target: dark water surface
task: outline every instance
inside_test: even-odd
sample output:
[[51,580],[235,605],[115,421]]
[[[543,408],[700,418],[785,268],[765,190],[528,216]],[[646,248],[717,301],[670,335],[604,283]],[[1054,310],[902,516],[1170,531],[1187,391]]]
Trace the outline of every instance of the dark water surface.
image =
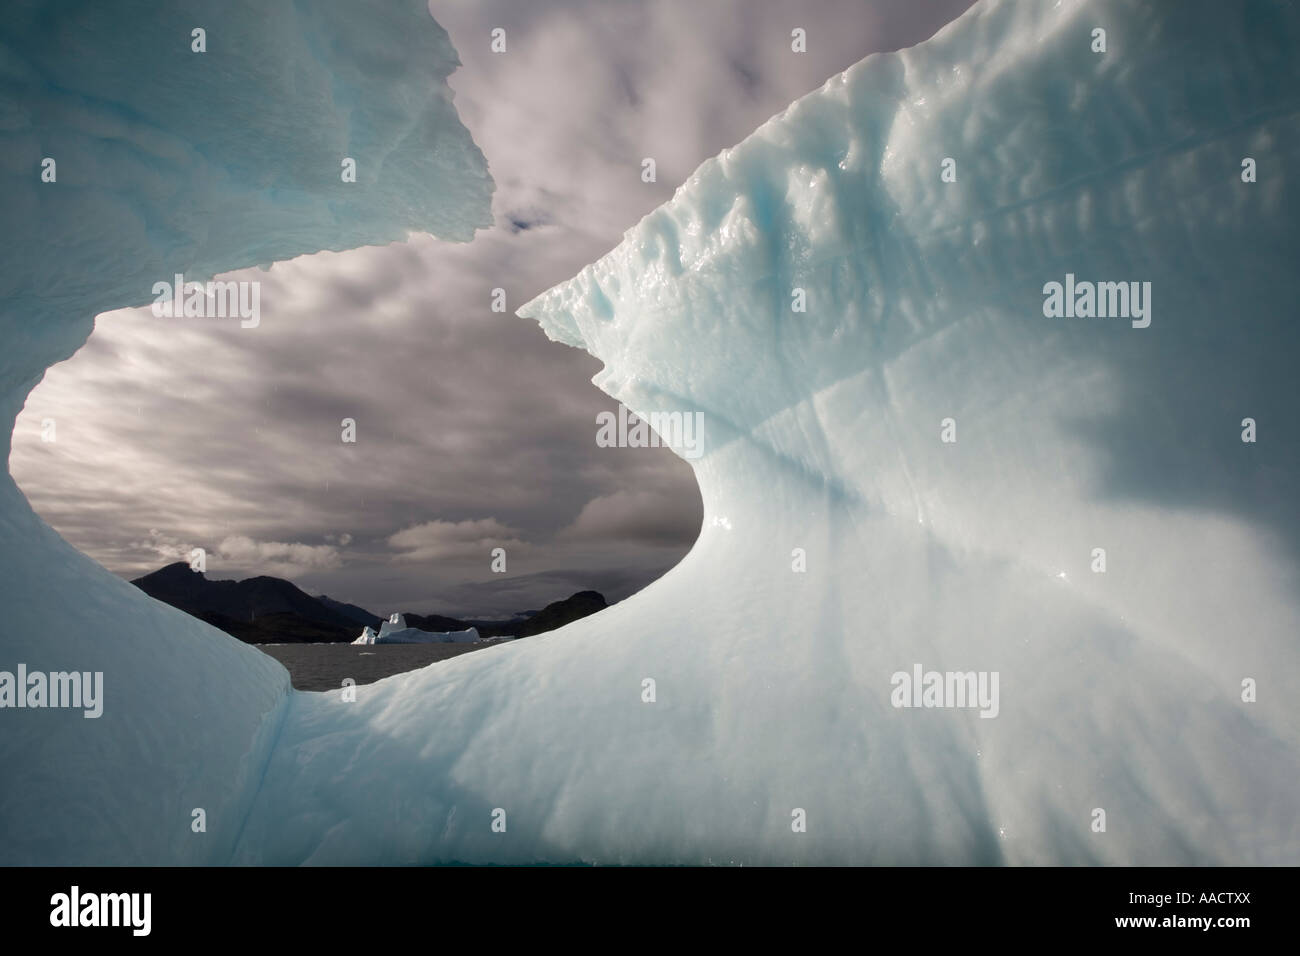
[[293,687],[300,690],[327,690],[341,688],[343,680],[350,677],[359,685],[372,683],[386,677],[416,669],[463,654],[493,647],[502,642],[476,644],[389,644],[385,645],[309,644],[254,645],[260,650],[277,659],[289,670]]

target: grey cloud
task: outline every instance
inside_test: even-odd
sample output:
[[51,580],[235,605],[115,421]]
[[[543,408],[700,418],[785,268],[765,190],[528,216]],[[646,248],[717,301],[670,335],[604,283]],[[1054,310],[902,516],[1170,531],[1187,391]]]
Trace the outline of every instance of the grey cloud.
[[653,487],[621,490],[595,498],[588,502],[573,523],[559,534],[563,540],[623,540],[689,547],[700,531],[700,515],[683,505],[691,500],[685,495],[674,495],[668,487]]

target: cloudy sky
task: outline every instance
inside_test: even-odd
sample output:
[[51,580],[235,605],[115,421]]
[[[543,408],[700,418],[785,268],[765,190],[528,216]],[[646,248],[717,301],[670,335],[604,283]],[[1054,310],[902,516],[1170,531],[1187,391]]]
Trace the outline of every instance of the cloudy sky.
[[[596,413],[618,406],[590,383],[600,364],[584,353],[552,342],[513,310],[615,246],[624,231],[669,197],[700,162],[741,139],[773,114],[871,52],[909,47],[969,7],[969,0],[533,0],[431,0],[430,11],[449,32],[464,65],[450,78],[460,115],[486,157],[496,184],[495,226],[462,246],[419,236],[399,244],[311,256],[230,276],[261,282],[261,324],[253,330],[225,320],[159,320],[146,308],[102,314],[86,347],[46,375],[17,421],[10,469],[37,511],[71,542],[118,574],[132,578],[205,547],[210,579],[272,574],[382,614],[395,610],[488,616],[535,608],[588,587],[620,600],[673,566],[694,543],[702,514],[691,468],[667,449],[609,449],[596,446]],[[490,571],[490,551],[506,548],[506,574]],[[491,289],[506,289],[508,311],[491,312]],[[357,421],[356,444],[340,441],[343,418]],[[791,51],[791,30],[806,30],[807,53]],[[644,157],[656,160],[657,182],[640,181]],[[506,30],[506,52],[490,50],[491,30]],[[44,419],[55,420],[55,441],[41,441]]]

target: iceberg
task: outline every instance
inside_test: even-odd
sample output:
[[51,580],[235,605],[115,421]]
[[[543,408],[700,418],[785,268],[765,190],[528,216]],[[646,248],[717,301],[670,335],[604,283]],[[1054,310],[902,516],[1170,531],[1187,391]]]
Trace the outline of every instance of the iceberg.
[[381,630],[377,633],[368,626],[364,628],[362,634],[351,644],[358,645],[389,644],[458,643],[474,643],[481,639],[479,633],[474,627],[458,631],[442,632],[431,632],[406,626],[403,614],[394,614],[390,620],[381,623]]
[[[1300,863],[1300,673],[1294,636],[1300,629],[1300,438],[1294,408],[1297,192],[1300,9],[1269,0],[1238,4],[984,0],[921,46],[861,61],[701,168],[603,258],[519,310],[553,338],[603,361],[595,383],[638,415],[702,415],[694,468],[706,507],[700,538],[681,564],[635,596],[561,629],[357,688],[354,695],[288,692],[280,668],[143,599],[71,550],[9,495],[4,577],[24,600],[5,652],[106,671],[104,718],[43,725],[40,745],[3,726],[5,862],[443,863],[1292,864]],[[1144,316],[1048,315],[1048,286],[1070,275],[1091,283],[1142,283]],[[16,402],[41,366],[79,341],[69,332],[56,349],[24,331]],[[222,834],[195,850],[186,813],[205,804]],[[55,600],[88,609],[50,623],[41,612]]]

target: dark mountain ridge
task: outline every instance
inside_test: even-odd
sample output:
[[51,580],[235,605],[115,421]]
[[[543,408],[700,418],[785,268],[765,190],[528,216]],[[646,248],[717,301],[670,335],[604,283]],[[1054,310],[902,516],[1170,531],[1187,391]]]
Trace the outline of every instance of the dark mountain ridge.
[[[326,596],[312,597],[287,580],[263,575],[242,580],[212,580],[179,561],[131,581],[146,594],[202,620],[249,644],[344,643],[355,639],[364,625],[378,630],[383,619],[359,606],[337,601]],[[483,637],[528,636],[557,628],[608,606],[598,591],[582,591],[528,616],[504,621],[469,621],[441,615],[405,614],[407,626],[435,632],[456,631],[476,626]]]
[[307,594],[290,582],[270,576],[259,576],[238,581],[207,579],[204,573],[193,571],[185,562],[177,562],[130,582],[152,597],[201,619],[248,643],[339,642],[353,640],[360,627],[353,618]]

